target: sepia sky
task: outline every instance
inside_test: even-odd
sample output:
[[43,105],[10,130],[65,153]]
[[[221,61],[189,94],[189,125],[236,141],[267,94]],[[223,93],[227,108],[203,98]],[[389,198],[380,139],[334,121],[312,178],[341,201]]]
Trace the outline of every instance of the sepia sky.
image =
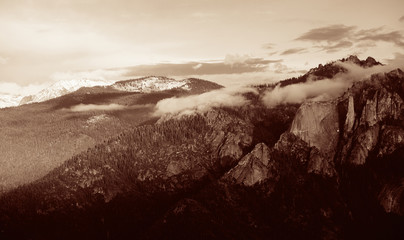
[[0,0],[0,93],[15,93],[27,86],[34,91],[54,80],[85,77],[91,78],[124,79],[130,76],[153,74],[175,76],[197,75],[229,85],[236,79],[270,79],[299,74],[318,64],[355,54],[362,58],[372,56],[384,63],[396,63],[404,65],[404,1],[400,0],[355,0],[309,1],[295,0],[172,0],[168,1],[138,0],[48,0]]

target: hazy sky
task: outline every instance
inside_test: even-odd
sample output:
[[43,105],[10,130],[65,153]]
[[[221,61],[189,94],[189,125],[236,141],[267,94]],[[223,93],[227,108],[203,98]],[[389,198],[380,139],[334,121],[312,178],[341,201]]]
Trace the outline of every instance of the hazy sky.
[[385,63],[389,61],[404,61],[404,0],[334,0],[330,1],[322,0],[297,1],[279,0],[173,0],[168,1],[138,0],[76,0],[0,0],[0,92],[16,92],[23,86],[30,85],[30,90],[42,87],[49,82],[64,78],[77,77],[122,79],[131,75],[192,75],[200,75],[205,78],[229,83],[243,77],[247,80],[280,77],[288,75],[297,75],[318,64],[355,54],[362,58],[372,56]]

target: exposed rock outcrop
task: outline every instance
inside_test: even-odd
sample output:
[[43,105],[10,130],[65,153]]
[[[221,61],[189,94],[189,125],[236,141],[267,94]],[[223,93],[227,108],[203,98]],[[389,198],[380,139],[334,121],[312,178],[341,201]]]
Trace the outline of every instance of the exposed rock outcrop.
[[378,198],[382,207],[384,208],[386,212],[391,213],[393,213],[404,216],[404,178],[398,183],[386,184],[384,185],[382,190],[379,195]]
[[251,145],[252,142],[253,126],[252,124],[243,120],[229,116],[228,114],[220,110],[214,111],[210,111],[205,115],[208,125],[212,126],[215,130],[208,137],[207,135],[208,140],[211,144],[213,149],[216,149],[215,153],[218,158],[229,158],[237,160],[241,158],[243,154],[243,149]]
[[264,143],[258,143],[252,151],[245,156],[239,161],[238,165],[233,168],[225,174],[224,178],[234,180],[237,184],[241,184],[246,186],[250,186],[268,179],[275,181],[280,177],[277,171],[276,163],[272,160],[270,155],[271,151]]
[[396,126],[387,126],[382,128],[382,132],[380,140],[380,145],[378,155],[380,157],[392,154],[395,150],[401,147],[403,148],[404,146],[404,129]]

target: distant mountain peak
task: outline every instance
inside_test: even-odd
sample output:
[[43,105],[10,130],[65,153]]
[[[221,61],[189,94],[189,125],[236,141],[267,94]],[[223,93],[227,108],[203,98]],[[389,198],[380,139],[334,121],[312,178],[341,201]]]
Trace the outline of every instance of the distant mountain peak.
[[169,90],[175,88],[181,88],[186,90],[190,88],[187,85],[187,80],[178,80],[162,76],[148,76],[140,78],[127,80],[123,81],[119,81],[111,86],[116,89],[121,91],[134,92],[153,92],[158,91]]
[[174,89],[179,89],[196,92],[203,92],[214,89],[221,88],[222,86],[215,83],[195,78],[189,78],[177,80],[176,79],[163,76],[149,76],[140,78],[127,80],[123,81],[119,81],[111,86],[116,89],[121,91],[134,92],[152,92],[169,90]]
[[286,86],[292,84],[306,82],[310,76],[312,80],[319,80],[327,78],[332,78],[339,73],[348,71],[346,68],[335,63],[339,62],[348,63],[352,63],[361,67],[365,68],[369,68],[374,66],[383,65],[372,57],[369,57],[365,60],[361,60],[355,55],[350,55],[349,57],[345,58],[325,64],[319,64],[318,67],[312,68],[305,74],[296,78],[296,77],[284,80],[280,82],[280,86]]
[[367,57],[366,60],[360,60],[356,55],[352,55],[347,58],[342,59],[339,61],[344,62],[350,62],[365,68],[372,67],[378,65],[382,65],[381,63],[377,61],[372,57]]
[[4,108],[9,107],[18,106],[19,103],[22,98],[22,96],[21,95],[5,94],[0,94],[0,108]]
[[61,80],[54,83],[47,88],[42,90],[36,94],[27,96],[21,99],[19,105],[37,102],[41,102],[61,96],[75,91],[83,87],[105,86],[110,85],[113,81],[99,80],[93,80],[85,78],[77,79]]

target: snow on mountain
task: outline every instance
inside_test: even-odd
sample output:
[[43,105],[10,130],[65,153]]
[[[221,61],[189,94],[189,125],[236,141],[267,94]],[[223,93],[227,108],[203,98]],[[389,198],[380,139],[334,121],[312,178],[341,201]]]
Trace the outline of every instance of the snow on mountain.
[[176,88],[181,88],[185,90],[189,90],[190,88],[188,84],[190,80],[186,79],[182,80],[171,79],[173,78],[149,76],[147,77],[136,79],[117,82],[111,86],[116,89],[121,91],[134,92],[148,92],[161,91],[168,90]]
[[3,94],[5,95],[0,95],[0,108],[3,108],[17,106],[19,105],[19,103],[23,97],[24,96],[19,95]]
[[[159,91],[163,91],[178,88],[185,90],[199,90],[203,92],[209,89],[216,89],[221,87],[220,85],[199,79],[191,79],[193,78],[178,80],[161,76],[149,76],[141,78],[115,82],[113,81],[99,80],[81,79],[65,80],[59,81],[37,93],[37,94],[26,96],[21,99],[20,97],[19,105],[37,102],[41,102],[61,96],[75,91],[83,87],[105,86],[109,86],[119,91],[147,93]],[[19,104],[14,104],[15,106]]]
[[59,81],[44,89],[38,93],[34,95],[27,96],[22,99],[19,104],[20,105],[37,102],[42,102],[54,98],[73,92],[77,90],[82,87],[106,86],[111,85],[114,81],[99,80],[81,79],[73,79],[71,80],[65,80]]

